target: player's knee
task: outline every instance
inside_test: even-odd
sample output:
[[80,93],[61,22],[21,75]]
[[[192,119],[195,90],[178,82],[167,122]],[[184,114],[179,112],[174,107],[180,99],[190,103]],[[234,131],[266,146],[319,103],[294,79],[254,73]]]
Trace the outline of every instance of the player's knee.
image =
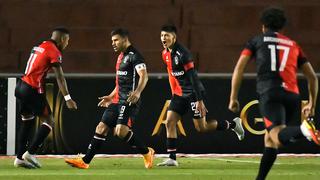
[[97,125],[96,129],[96,133],[99,134],[103,135],[106,134],[107,130],[107,125],[102,122],[101,122]]
[[178,123],[174,120],[170,119],[168,119],[166,123],[166,128],[169,129],[175,127],[177,124]]
[[116,127],[116,133],[115,131],[116,136],[117,136],[122,139],[124,139],[128,133],[129,132],[129,128],[125,126],[121,125]]

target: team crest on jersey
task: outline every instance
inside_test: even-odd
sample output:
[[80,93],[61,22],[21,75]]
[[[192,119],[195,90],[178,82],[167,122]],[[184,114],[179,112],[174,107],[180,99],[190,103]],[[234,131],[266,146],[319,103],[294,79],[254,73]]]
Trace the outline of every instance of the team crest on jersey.
[[175,56],[174,59],[176,65],[178,65],[179,61],[178,60],[178,56]]
[[123,63],[127,63],[127,62],[129,58],[128,56],[125,56],[123,62]]
[[62,60],[62,56],[59,56],[58,59],[61,63]]

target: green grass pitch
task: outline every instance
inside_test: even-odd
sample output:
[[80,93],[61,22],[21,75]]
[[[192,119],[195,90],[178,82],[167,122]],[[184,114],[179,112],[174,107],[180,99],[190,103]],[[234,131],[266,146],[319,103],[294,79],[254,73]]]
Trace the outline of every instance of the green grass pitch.
[[[257,173],[260,158],[244,158],[226,157],[224,158],[179,158],[180,167],[157,167],[155,165],[153,169],[144,169],[142,158],[95,158],[90,165],[90,168],[85,170],[73,168],[63,162],[65,161],[60,158],[39,158],[43,166],[41,169],[31,169],[17,168],[13,167],[13,158],[0,158],[0,180],[6,180],[20,179],[27,180],[51,180],[55,179],[62,180],[73,180],[114,179],[119,180],[123,179],[128,180],[155,180],[159,179],[168,180],[173,180],[177,179],[188,180],[206,179],[215,180],[247,180],[254,179]],[[279,157],[269,175],[267,179],[292,180],[320,180],[320,175],[319,167],[320,165],[320,157]],[[161,162],[162,158],[156,158],[154,164]]]

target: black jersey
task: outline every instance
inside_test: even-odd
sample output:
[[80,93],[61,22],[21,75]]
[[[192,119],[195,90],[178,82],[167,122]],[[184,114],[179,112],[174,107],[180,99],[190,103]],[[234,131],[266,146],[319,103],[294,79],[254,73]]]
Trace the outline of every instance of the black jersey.
[[271,89],[276,88],[283,88],[284,90],[299,94],[299,91],[297,83],[297,78],[296,76],[297,70],[303,63],[308,62],[301,48],[297,44],[296,42],[281,34],[277,32],[269,31],[265,33],[257,36],[248,41],[245,48],[241,54],[250,56],[255,60],[257,67],[257,92],[261,94]]
[[[186,73],[189,69],[194,68],[194,64],[191,53],[190,54],[189,50],[184,47],[180,44],[179,43],[175,43],[173,47],[171,53],[168,49],[163,50],[162,55],[163,60],[167,67],[170,85],[172,93],[173,94],[180,96],[189,96],[193,93],[195,92],[192,84]],[[201,91],[204,91],[204,87],[200,81],[197,81],[197,85]]]
[[116,65],[116,95],[114,96],[113,103],[119,103],[126,102],[129,92],[130,92],[135,90],[139,80],[139,75],[137,75],[137,71],[141,69],[146,69],[146,66],[144,62],[144,59],[140,53],[133,46],[129,46],[126,50],[126,51],[119,54]]

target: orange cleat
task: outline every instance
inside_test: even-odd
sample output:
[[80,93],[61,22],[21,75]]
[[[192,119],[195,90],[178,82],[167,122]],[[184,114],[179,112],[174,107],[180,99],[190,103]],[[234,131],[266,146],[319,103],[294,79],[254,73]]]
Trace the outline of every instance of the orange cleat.
[[301,128],[302,132],[306,138],[310,141],[313,141],[315,144],[320,145],[320,134],[318,130],[316,130],[315,126],[313,122],[313,121],[304,120],[302,124],[301,123]]
[[83,158],[78,157],[80,158],[77,158],[65,159],[65,162],[73,167],[79,168],[82,169],[87,169],[89,168],[89,164],[87,164],[81,159]]
[[143,155],[144,162],[145,166],[145,168],[149,169],[152,168],[153,164],[153,161],[155,152],[153,148],[149,147],[148,148],[149,152],[148,153]]

